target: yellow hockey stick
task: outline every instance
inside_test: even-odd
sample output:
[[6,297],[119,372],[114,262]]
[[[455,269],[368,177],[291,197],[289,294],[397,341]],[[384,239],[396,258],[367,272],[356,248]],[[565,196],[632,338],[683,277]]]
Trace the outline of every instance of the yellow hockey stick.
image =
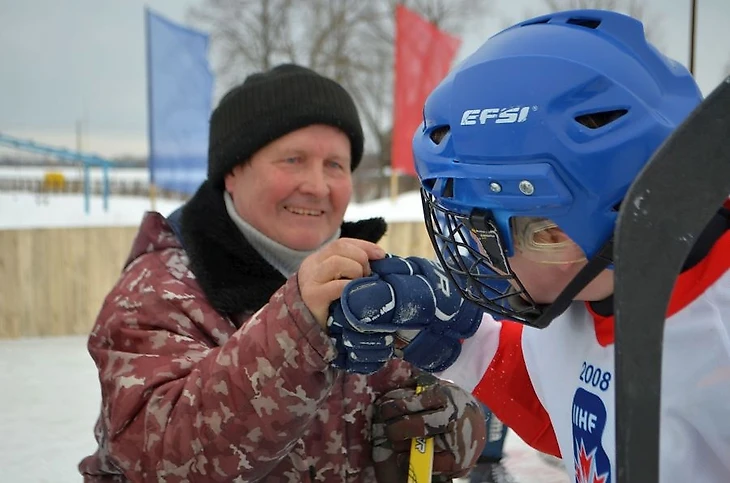
[[[408,483],[431,483],[432,479],[433,460],[434,450],[434,442],[432,437],[418,437],[412,439],[409,462],[408,475]],[[433,376],[428,375],[428,377],[418,378],[418,384],[416,390],[417,394],[421,393],[429,386],[436,382]]]

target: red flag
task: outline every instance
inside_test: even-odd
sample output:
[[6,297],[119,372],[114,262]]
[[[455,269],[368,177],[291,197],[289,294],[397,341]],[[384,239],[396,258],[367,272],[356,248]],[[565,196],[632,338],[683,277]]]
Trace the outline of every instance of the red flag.
[[428,22],[416,13],[399,4],[396,9],[394,115],[391,155],[391,168],[399,172],[411,175],[416,175],[412,153],[412,141],[414,133],[422,121],[424,104],[428,95],[445,76],[449,71],[453,60],[460,45],[460,39],[440,30],[433,24]]

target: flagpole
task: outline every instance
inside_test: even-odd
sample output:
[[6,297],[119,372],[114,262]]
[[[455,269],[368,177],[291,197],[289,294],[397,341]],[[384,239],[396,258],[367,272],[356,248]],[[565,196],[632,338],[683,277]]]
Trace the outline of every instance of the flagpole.
[[393,101],[392,103],[393,109],[392,113],[393,125],[390,136],[390,188],[389,190],[391,202],[395,203],[398,193],[398,175],[395,168],[395,135],[396,131],[395,127],[397,106],[396,100],[398,80],[398,58],[399,54],[398,49],[398,43],[401,32],[399,32],[398,15],[398,9],[403,8],[399,3],[394,10],[394,26],[395,24],[394,41],[393,72]]
[[147,109],[148,131],[148,161],[147,163],[149,171],[149,194],[151,210],[156,212],[156,187],[153,172],[153,139],[154,131],[152,115],[152,61],[150,28],[150,9],[146,5],[145,10],[146,53],[147,85]]
[[696,4],[696,0],[691,0],[690,7],[690,37],[689,60],[689,70],[692,75],[696,74],[695,73],[695,54],[696,32],[696,13],[697,9]]

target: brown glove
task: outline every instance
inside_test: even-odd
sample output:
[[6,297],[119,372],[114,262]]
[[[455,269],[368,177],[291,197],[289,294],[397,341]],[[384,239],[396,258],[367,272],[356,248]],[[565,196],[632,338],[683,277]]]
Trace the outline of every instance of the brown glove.
[[[425,436],[434,436],[434,451],[433,474],[448,479],[466,476],[476,462],[484,447],[486,438],[485,417],[480,404],[470,393],[451,383],[437,379],[429,374],[423,374],[417,379],[409,380],[403,387],[390,391],[375,401],[372,431],[375,470],[378,481],[387,482],[406,481],[408,468],[411,438]],[[431,385],[420,394],[416,394],[417,381]]]

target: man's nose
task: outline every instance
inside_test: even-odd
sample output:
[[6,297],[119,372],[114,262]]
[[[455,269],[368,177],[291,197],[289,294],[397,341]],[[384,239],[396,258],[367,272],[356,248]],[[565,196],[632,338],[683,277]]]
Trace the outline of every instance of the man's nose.
[[323,170],[321,166],[315,166],[306,171],[305,177],[299,189],[304,193],[319,197],[324,197],[329,195],[330,190],[328,182]]

